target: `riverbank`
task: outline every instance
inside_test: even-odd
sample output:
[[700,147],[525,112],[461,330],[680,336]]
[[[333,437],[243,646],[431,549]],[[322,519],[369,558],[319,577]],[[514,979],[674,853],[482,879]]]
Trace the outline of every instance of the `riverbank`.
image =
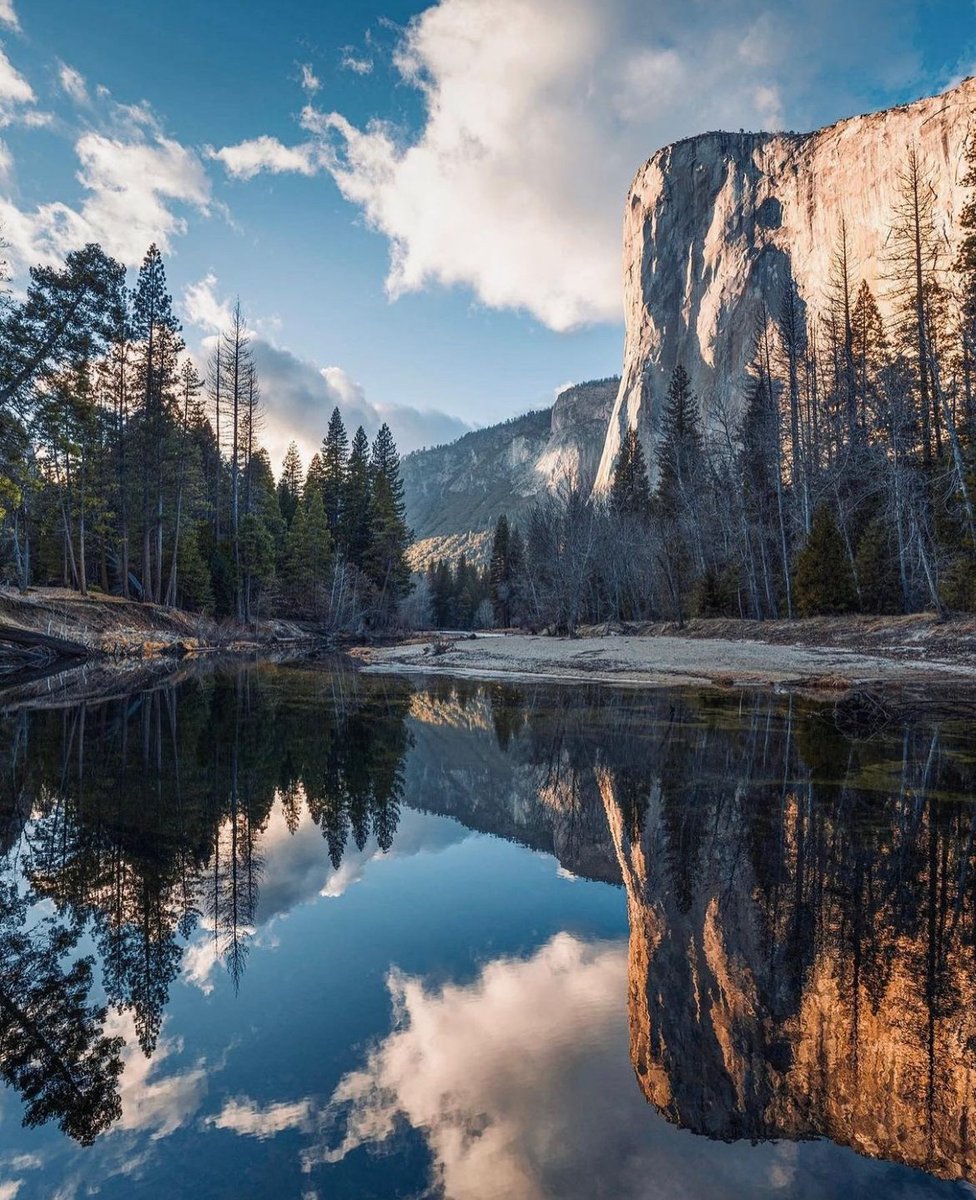
[[231,621],[218,621],[205,616],[95,593],[85,597],[66,589],[40,588],[23,595],[15,591],[0,588],[0,674],[96,660],[105,661],[144,660],[220,652],[225,653],[307,645],[311,647],[322,640],[319,634],[297,623],[281,620],[265,620],[246,625]]
[[819,618],[806,621],[753,623],[724,620],[692,622],[679,631],[670,625],[645,626],[623,633],[603,628],[582,631],[582,636],[572,639],[522,634],[428,635],[399,644],[356,648],[351,653],[365,670],[434,673],[485,678],[546,679],[640,685],[780,686],[839,692],[888,684],[948,684],[976,689],[976,620],[969,618],[940,623],[926,616],[881,618]]

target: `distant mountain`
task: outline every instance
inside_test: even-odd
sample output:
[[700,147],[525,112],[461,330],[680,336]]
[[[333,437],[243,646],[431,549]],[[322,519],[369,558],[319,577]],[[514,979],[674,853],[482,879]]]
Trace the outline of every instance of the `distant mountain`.
[[402,467],[408,522],[415,534],[414,565],[420,568],[435,557],[457,558],[462,551],[479,559],[487,553],[488,533],[503,512],[518,523],[538,497],[568,481],[589,492],[594,483],[620,378],[614,377],[575,385],[561,392],[552,408],[531,412],[503,423],[470,432],[451,444],[413,452],[403,459]]

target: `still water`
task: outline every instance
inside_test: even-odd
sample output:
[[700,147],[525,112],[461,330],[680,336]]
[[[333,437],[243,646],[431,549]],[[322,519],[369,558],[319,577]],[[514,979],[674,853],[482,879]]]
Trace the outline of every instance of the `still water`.
[[87,1197],[532,1200],[974,1196],[976,1173],[976,751],[971,724],[924,719],[859,737],[839,731],[831,709],[780,696],[411,681],[299,667],[250,666],[200,672],[104,699],[51,693],[0,715],[0,1200]]

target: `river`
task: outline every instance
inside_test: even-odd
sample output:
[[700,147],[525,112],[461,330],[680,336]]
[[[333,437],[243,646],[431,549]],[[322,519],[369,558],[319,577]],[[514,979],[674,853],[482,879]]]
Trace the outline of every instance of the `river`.
[[161,1197],[327,1200],[441,1196],[451,1200],[632,1200],[966,1196],[976,1175],[976,756],[972,726],[943,717],[888,722],[858,734],[838,727],[831,706],[785,694],[500,683],[357,674],[328,666],[246,665],[205,668],[83,703],[55,690],[0,717],[0,1200]]

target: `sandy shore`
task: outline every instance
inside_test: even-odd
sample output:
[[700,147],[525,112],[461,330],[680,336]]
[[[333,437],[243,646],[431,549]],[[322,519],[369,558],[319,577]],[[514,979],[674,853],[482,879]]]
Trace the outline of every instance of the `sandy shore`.
[[359,648],[354,653],[366,671],[403,671],[470,676],[476,678],[526,678],[642,685],[804,686],[834,690],[892,683],[941,683],[976,687],[976,665],[906,654],[902,646],[896,658],[835,647],[698,637],[612,635],[571,639],[515,634],[483,634],[454,641],[445,652],[434,654],[430,640],[388,646]]

